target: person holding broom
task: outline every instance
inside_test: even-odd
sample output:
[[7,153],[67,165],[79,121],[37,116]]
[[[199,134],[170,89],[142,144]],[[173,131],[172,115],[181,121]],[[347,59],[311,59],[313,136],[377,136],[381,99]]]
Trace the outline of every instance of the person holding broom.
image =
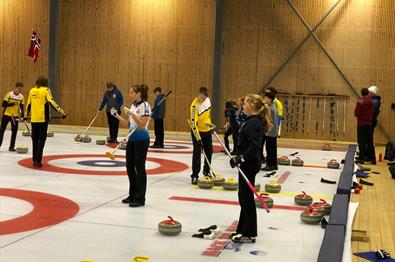
[[150,139],[148,130],[148,126],[151,113],[151,108],[147,101],[148,97],[148,87],[144,85],[135,85],[129,89],[131,90],[129,94],[132,101],[131,109],[125,109],[125,111],[128,115],[130,119],[126,119],[119,115],[117,108],[112,108],[111,111],[112,116],[119,120],[121,124],[129,128],[129,132],[133,132],[133,134],[129,136],[126,149],[126,165],[129,182],[129,196],[122,200],[122,203],[129,204],[129,207],[140,207],[145,205],[146,185],[147,185],[146,160]]
[[[271,129],[272,125],[269,115],[269,108],[265,105],[261,96],[254,94],[250,94],[245,97],[243,108],[247,117],[245,121],[240,127],[238,140],[237,155],[230,159],[230,165],[233,169],[238,165],[253,186],[255,183],[255,176],[260,170],[260,149],[263,133]],[[239,203],[241,208],[240,212],[239,221],[236,232],[230,234],[232,241],[243,243],[255,243],[257,234],[257,217],[253,191],[249,187],[247,183],[239,172],[239,188],[238,193]]]
[[18,118],[23,117],[24,107],[24,97],[22,94],[23,82],[17,82],[14,89],[11,91],[6,93],[4,97],[2,102],[3,114],[1,122],[0,131],[0,146],[2,145],[3,137],[4,133],[9,122],[11,122],[11,129],[12,133],[9,147],[9,151],[13,152],[17,150],[15,150],[15,144],[18,128]]

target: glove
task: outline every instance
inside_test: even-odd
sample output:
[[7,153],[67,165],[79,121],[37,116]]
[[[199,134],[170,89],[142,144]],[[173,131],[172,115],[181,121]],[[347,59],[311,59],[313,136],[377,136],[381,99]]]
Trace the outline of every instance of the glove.
[[230,160],[230,165],[233,169],[234,168],[240,164],[244,162],[244,159],[242,155],[237,156],[233,157]]
[[119,116],[118,112],[115,108],[111,108],[111,112],[110,110],[112,116],[114,116],[116,118],[120,117]]

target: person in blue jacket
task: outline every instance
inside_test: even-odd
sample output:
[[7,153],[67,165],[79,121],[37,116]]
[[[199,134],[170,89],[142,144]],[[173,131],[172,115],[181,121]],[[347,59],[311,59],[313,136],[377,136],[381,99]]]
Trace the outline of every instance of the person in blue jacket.
[[118,114],[121,114],[121,108],[123,104],[123,96],[120,90],[109,80],[106,84],[106,91],[105,91],[100,105],[98,111],[101,112],[106,104],[106,108],[109,130],[109,139],[107,139],[107,143],[117,143],[118,132],[119,128],[119,120],[112,115],[111,114],[111,109],[114,108],[117,110]]

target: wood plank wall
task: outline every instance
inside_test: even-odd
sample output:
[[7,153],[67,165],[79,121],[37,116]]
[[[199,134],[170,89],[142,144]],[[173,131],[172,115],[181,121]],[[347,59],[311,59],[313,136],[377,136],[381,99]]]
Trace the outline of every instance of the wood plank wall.
[[[278,67],[299,44],[308,33],[301,22],[293,12],[285,0],[269,0],[265,1],[247,0],[243,1],[227,0],[224,5],[223,62],[223,99],[238,97],[250,92],[257,92],[270,78]],[[316,31],[318,37],[358,91],[363,87],[378,85],[382,99],[382,110],[379,122],[395,137],[395,111],[390,109],[390,104],[395,101],[395,15],[395,1],[389,0],[376,1],[361,0],[357,1],[343,1]],[[338,140],[356,140],[356,122],[353,112],[356,100],[341,77],[314,40],[311,37],[271,84],[281,91],[290,93],[317,94],[333,94],[349,96],[345,121],[347,133]],[[292,0],[312,28],[336,1]],[[323,116],[319,114],[320,130],[309,134],[293,130],[288,132],[282,129],[282,137],[325,139],[332,140],[334,136],[329,132],[322,132]],[[387,141],[380,132],[376,132],[376,141],[385,142]],[[322,113],[324,101],[320,99],[318,111]],[[326,110],[326,123],[328,128],[329,114],[327,103]],[[317,99],[314,99],[313,103],[315,107]],[[343,118],[343,111],[339,117]]]
[[[152,105],[153,97],[152,90],[157,86],[161,86],[165,91],[171,89],[173,92],[167,104],[166,130],[187,130],[186,120],[189,105],[199,86],[211,87],[214,38],[215,1],[209,0],[157,0],[153,1],[139,0],[121,0],[117,1],[97,0],[82,1],[60,0],[60,61],[61,65],[60,82],[60,102],[69,116],[65,124],[87,125],[96,113],[103,94],[105,81],[112,80],[123,91],[126,106],[130,106],[129,87],[142,82],[151,87],[149,100]],[[95,125],[106,126],[106,118],[102,113]]]
[[[87,125],[97,110],[106,80],[113,80],[123,91],[126,104],[131,104],[127,94],[129,85],[144,82],[152,88],[159,85],[165,90],[172,89],[173,93],[168,103],[166,130],[187,131],[184,119],[187,115],[189,104],[199,86],[205,85],[211,88],[214,38],[215,0],[121,0],[117,1],[99,0],[74,1],[70,0],[60,0],[60,85],[59,89],[60,103],[69,115],[63,124]],[[228,98],[234,98],[259,90],[291,52],[308,33],[284,0],[224,0],[222,80],[222,105]],[[375,85],[379,87],[383,102],[380,121],[389,132],[395,135],[395,114],[389,105],[395,101],[395,1],[343,0],[316,32],[318,36],[359,93],[360,88]],[[0,90],[3,94],[16,80],[23,80],[29,88],[38,75],[47,73],[47,47],[49,11],[49,0],[16,1],[2,0],[0,4],[0,43],[2,47],[0,54]],[[344,101],[339,102],[340,122],[346,122],[346,132],[339,140],[355,140],[356,134],[353,110],[356,100],[343,80],[311,37],[296,55],[271,84],[283,92],[309,94],[313,93],[326,94],[331,93],[348,96],[346,114],[344,118]],[[312,27],[335,1],[331,0],[292,0]],[[38,63],[34,64],[26,55],[31,32],[34,27],[40,32],[43,43]],[[288,132],[282,129],[282,137],[334,139],[329,132]],[[94,125],[105,126],[106,120],[103,113]],[[387,142],[381,133],[376,131],[376,141]],[[319,112],[323,112],[324,99],[319,101]],[[328,105],[326,111],[326,124],[330,123]],[[305,114],[311,101],[307,98]],[[311,122],[316,121],[312,113]],[[154,99],[151,92],[150,103]],[[311,103],[316,107],[316,99]],[[291,97],[288,104],[293,105]]]
[[[25,85],[23,93],[26,97],[30,88],[34,85],[35,81],[39,75],[47,75],[48,71],[48,46],[49,24],[49,0],[31,0],[27,1],[1,0],[0,3],[0,96],[3,97],[6,92],[12,90],[16,81],[22,81]],[[42,41],[42,45],[37,62],[33,63],[32,58],[27,56],[27,54],[30,44],[31,36],[33,29],[38,32]]]

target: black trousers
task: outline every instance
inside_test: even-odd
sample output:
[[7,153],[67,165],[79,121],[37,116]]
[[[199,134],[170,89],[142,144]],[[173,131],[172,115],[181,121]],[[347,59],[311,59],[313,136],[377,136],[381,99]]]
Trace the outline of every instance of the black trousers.
[[14,148],[18,129],[18,122],[14,117],[13,120],[11,116],[3,115],[0,127],[0,147],[2,144],[4,133],[9,122],[11,122],[11,131],[12,131],[9,149]]
[[260,153],[260,160],[263,162],[265,159],[264,152],[264,148],[266,141],[266,136],[267,135],[263,134],[261,146]]
[[232,127],[228,127],[224,135],[224,140],[225,146],[230,152],[229,141],[229,136],[232,135],[233,143],[233,150],[234,152],[238,151],[236,150],[238,142],[238,130],[235,131]]
[[164,146],[164,119],[155,119],[154,122],[154,126],[155,140],[154,145],[163,146]]
[[266,161],[266,165],[270,167],[277,167],[277,137],[272,137],[266,136],[266,154],[267,152]]
[[[200,172],[201,166],[201,147],[194,136],[192,132],[191,132],[193,144],[193,148],[192,167],[192,173],[191,177],[198,177]],[[213,153],[212,144],[212,135],[211,131],[207,132],[200,132],[200,134],[202,141],[203,145],[203,149],[211,165],[212,151]],[[203,170],[204,173],[210,173],[210,169],[208,164],[206,160],[205,161],[205,162]]]
[[43,154],[43,151],[45,144],[47,136],[48,122],[45,122],[41,123],[31,123],[32,129],[32,134],[33,154],[33,162],[41,163]]
[[357,139],[359,150],[359,157],[363,162],[365,159],[370,160],[374,160],[369,158],[373,157],[371,155],[374,150],[373,145],[371,125],[360,125],[358,126],[357,127]]
[[[119,127],[119,120],[116,118],[112,116],[110,112],[107,112],[107,117],[109,129],[110,136],[111,140],[117,140],[118,133]],[[120,112],[117,113],[120,114]]]
[[[238,197],[240,206],[241,207],[238,225],[236,231],[238,233],[244,236],[253,237],[257,237],[257,216],[255,202],[254,198],[254,194],[245,181],[240,172],[238,177],[239,183]],[[255,184],[255,178],[256,174],[260,171],[260,162],[257,158],[256,161],[252,161],[246,162],[241,165],[242,170],[250,182],[254,186]]]
[[136,202],[144,204],[145,202],[145,198],[147,182],[147,176],[145,164],[149,145],[149,140],[142,140],[138,141],[128,141],[126,149],[126,164],[127,172],[129,180],[129,198]]

